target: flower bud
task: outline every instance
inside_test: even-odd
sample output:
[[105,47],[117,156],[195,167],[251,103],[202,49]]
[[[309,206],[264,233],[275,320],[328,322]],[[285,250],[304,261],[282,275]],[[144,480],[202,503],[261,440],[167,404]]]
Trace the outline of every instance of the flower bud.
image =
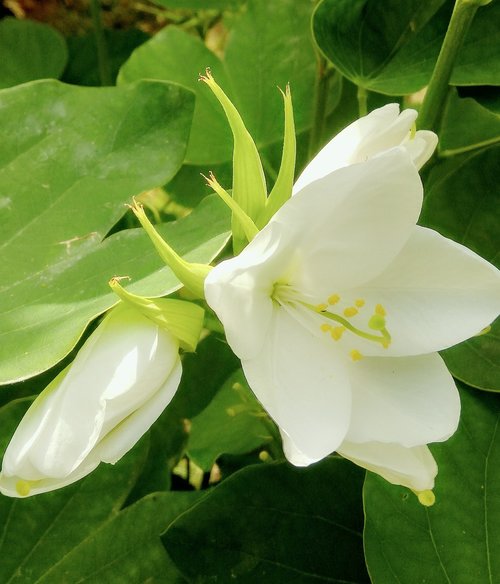
[[81,348],[72,364],[62,371],[36,399],[20,423],[6,451],[0,475],[0,491],[5,495],[16,497],[38,494],[68,485],[93,471],[101,461],[114,464],[130,449],[149,428],[173,398],[180,381],[182,369],[179,354],[179,341],[170,331],[128,304],[121,303],[111,310]]

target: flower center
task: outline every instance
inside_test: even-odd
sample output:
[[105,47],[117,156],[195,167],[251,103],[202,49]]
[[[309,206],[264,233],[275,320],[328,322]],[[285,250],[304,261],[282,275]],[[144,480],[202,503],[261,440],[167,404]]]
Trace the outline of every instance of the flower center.
[[[366,329],[354,325],[352,321],[366,306],[366,301],[362,298],[358,298],[338,312],[333,307],[342,302],[339,294],[331,294],[325,303],[314,305],[305,301],[298,291],[287,285],[278,283],[274,286],[272,298],[281,305],[294,303],[303,306],[321,316],[323,321],[320,325],[320,329],[324,334],[328,333],[334,341],[339,341],[346,332],[369,341],[380,344],[383,348],[387,349],[392,341],[386,326],[386,310],[380,303],[376,304],[366,322]],[[360,351],[354,348],[349,353],[352,361],[359,361],[363,356]]]

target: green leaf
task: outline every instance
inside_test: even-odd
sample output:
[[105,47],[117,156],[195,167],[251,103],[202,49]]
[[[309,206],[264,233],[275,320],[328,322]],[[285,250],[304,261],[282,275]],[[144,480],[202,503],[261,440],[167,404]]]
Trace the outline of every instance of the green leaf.
[[498,24],[500,20],[500,4],[496,1],[484,6],[481,6],[475,16],[470,29],[467,34],[452,74],[451,83],[458,86],[491,85],[500,85],[500,52],[498,48],[498,43],[491,42],[498,33]]
[[[317,44],[328,59],[349,79],[356,84],[371,90],[392,95],[399,95],[412,93],[424,87],[429,81],[447,29],[453,2],[442,0],[431,0],[424,2],[417,0],[387,0],[382,3],[376,0],[322,0],[315,11],[313,18],[313,31]],[[457,85],[500,85],[500,53],[496,44],[492,42],[500,15],[500,5],[496,2],[480,8],[466,37],[454,70],[451,82]]]
[[[222,162],[232,159],[232,137],[230,129],[222,109],[210,90],[198,81],[198,76],[209,66],[214,76],[223,87],[229,84],[224,67],[217,57],[207,49],[201,40],[173,26],[167,26],[150,40],[134,51],[122,68],[118,76],[118,85],[124,86],[139,79],[169,80],[182,85],[197,93],[193,119],[193,124],[185,162],[192,164],[202,164]],[[204,182],[201,176],[199,182]]]
[[166,553],[161,543],[160,535],[171,522],[200,498],[200,493],[157,493],[148,496],[122,511],[74,548],[38,580],[39,584],[52,584],[56,582],[88,582],[112,584],[143,584],[147,582],[178,584],[186,582]]
[[491,86],[481,86],[477,87],[464,87],[459,89],[459,97],[469,97],[474,99],[483,107],[496,114],[500,114],[500,88]]
[[[119,74],[119,84],[143,78],[172,80],[196,91],[197,101],[186,161],[194,165],[220,164],[232,158],[232,139],[228,124],[221,107],[208,88],[197,82],[198,75],[210,67],[216,80],[236,106],[259,149],[273,142],[283,142],[283,103],[277,86],[283,88],[290,82],[295,111],[296,128],[299,132],[310,127],[312,116],[311,88],[315,77],[315,57],[310,37],[309,22],[311,8],[308,2],[297,3],[293,0],[282,0],[278,3],[270,3],[265,0],[251,0],[240,17],[234,20],[223,61],[209,51],[201,41],[172,26],[167,27],[134,52]],[[255,50],[255,31],[259,31],[259,49]]]
[[257,582],[285,582],[289,584],[347,583],[369,583],[364,562],[361,538],[362,516],[360,492],[363,473],[353,465],[341,459],[328,459],[308,469],[297,469],[286,463],[254,465],[246,468],[233,475],[211,491],[204,499],[176,520],[163,536],[165,547],[177,566],[189,581],[253,584]]
[[[500,221],[500,194],[497,177],[500,173],[500,146],[476,153],[464,155],[455,159],[443,162],[433,168],[426,186],[427,190],[420,221],[424,225],[435,229],[444,235],[468,247],[495,265],[500,265],[500,232],[498,228]],[[492,333],[474,338],[442,352],[447,365],[454,376],[470,385],[483,389],[500,391],[500,347],[499,322],[493,328]]]
[[459,98],[453,91],[449,97],[444,113],[439,135],[439,151],[441,156],[449,156],[486,146],[492,145],[500,141],[500,112],[495,112],[485,107],[472,98]]
[[[206,174],[207,170],[206,165],[196,166],[189,164],[185,164],[168,184],[165,189],[174,200],[184,206],[189,207],[195,207],[199,202],[202,199],[213,192],[201,175]],[[221,164],[214,164],[210,165],[210,169],[214,174],[221,185],[230,185],[232,182],[232,160]]]
[[368,473],[364,489],[366,519],[365,534],[366,559],[373,584],[392,584],[424,582],[435,584],[451,584],[492,583],[500,581],[500,555],[496,552],[500,545],[500,499],[498,495],[498,486],[500,479],[500,436],[498,432],[500,417],[500,403],[497,396],[475,393],[465,390],[461,392],[462,404],[462,416],[458,432],[446,443],[432,445],[432,451],[440,467],[435,489],[436,504],[429,508],[422,507],[414,496],[406,490],[389,484],[377,476]]
[[491,330],[486,334],[466,341],[441,353],[448,367],[455,377],[466,383],[480,389],[500,392],[500,318],[491,325]]
[[0,21],[0,53],[3,57],[0,61],[0,88],[4,88],[34,80],[46,78],[59,78],[65,68],[68,57],[68,53],[64,37],[50,26],[30,20],[20,20],[13,18],[6,18]]
[[188,436],[186,430],[185,420],[181,418],[176,410],[169,405],[163,412],[151,428],[149,432],[149,438],[150,448],[139,480],[127,499],[127,505],[138,500],[151,493],[159,491],[168,491],[171,486],[171,473],[184,453]]
[[[67,39],[69,54],[68,66],[64,72],[62,80],[67,83],[88,86],[101,86],[101,81],[99,75],[99,70],[95,36],[93,32],[82,36],[72,36]],[[147,34],[137,29],[117,30],[105,28],[104,33],[107,45],[112,79],[114,82],[121,66],[129,57],[133,50],[150,38]]]
[[219,389],[231,374],[240,367],[240,361],[232,352],[226,343],[214,335],[209,335],[198,344],[196,355],[190,354],[185,355],[183,361],[183,376],[177,392],[169,406],[170,410],[176,411],[181,418],[190,419],[201,413],[210,403]]
[[272,424],[267,417],[248,386],[241,370],[231,376],[221,388],[208,406],[199,414],[191,420],[191,426],[187,451],[188,456],[204,471],[210,471],[217,458],[222,454],[245,454],[273,440],[269,425]]
[[318,4],[313,17],[313,34],[318,45],[327,58],[352,82],[372,90],[396,95],[416,91],[425,85],[430,77],[445,32],[449,10],[445,7],[443,17],[431,19],[444,4],[444,0],[431,0],[424,2],[413,0],[402,2],[398,0],[387,0],[383,3],[372,0],[324,0]]

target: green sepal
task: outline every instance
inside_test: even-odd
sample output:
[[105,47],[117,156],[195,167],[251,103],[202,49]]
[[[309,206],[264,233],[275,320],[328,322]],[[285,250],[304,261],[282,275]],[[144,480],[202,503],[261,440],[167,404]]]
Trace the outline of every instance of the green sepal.
[[206,264],[191,263],[186,261],[177,254],[162,238],[155,229],[147,217],[142,205],[135,201],[130,207],[148,235],[160,256],[171,269],[184,286],[197,298],[204,298],[204,281],[212,267]]
[[[263,168],[257,148],[236,108],[213,78],[208,69],[205,75],[200,77],[210,88],[223,107],[232,131],[234,140],[233,161],[233,183],[232,196],[242,210],[255,222],[265,207],[267,196],[267,188]],[[233,247],[236,254],[246,245],[247,240],[244,229],[237,217],[233,213]]]
[[203,327],[204,317],[204,309],[191,302],[168,298],[150,299],[142,297],[126,291],[120,284],[117,278],[112,278],[109,283],[111,288],[124,304],[132,307],[159,326],[169,331],[179,342],[179,346],[186,351],[191,352],[195,351]]
[[256,223],[259,228],[264,227],[279,209],[291,196],[293,187],[294,179],[296,156],[296,138],[294,120],[293,107],[289,85],[287,85],[285,92],[282,92],[284,103],[284,113],[285,119],[283,149],[280,168],[276,182],[267,200],[265,207],[259,216]]
[[215,193],[223,200],[233,213],[233,216],[237,218],[243,229],[246,239],[250,242],[259,231],[257,227],[250,217],[249,217],[227,191],[223,189],[211,171],[209,177],[202,175],[207,181],[207,185],[214,190]]

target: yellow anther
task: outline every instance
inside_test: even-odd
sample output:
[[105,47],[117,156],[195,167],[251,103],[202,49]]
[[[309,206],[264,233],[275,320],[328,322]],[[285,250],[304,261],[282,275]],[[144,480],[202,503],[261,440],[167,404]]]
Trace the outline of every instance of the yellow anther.
[[333,339],[337,341],[342,337],[342,335],[346,329],[342,326],[336,326],[338,327],[334,327],[331,331],[330,334],[332,338]]
[[320,327],[321,331],[326,333],[332,329],[332,326],[326,323],[322,323]]
[[491,326],[489,325],[483,329],[478,333],[474,336],[481,336],[487,334],[491,331]]
[[375,313],[380,316],[386,316],[386,312],[384,308],[381,304],[377,304],[375,308]]
[[361,299],[356,299],[355,302],[356,307],[360,308],[364,306],[365,304],[365,300],[360,298]]
[[384,329],[386,325],[385,317],[378,314],[373,314],[370,318],[368,324],[369,329],[380,331]]
[[29,481],[23,480],[19,480],[18,482],[17,480],[15,487],[16,491],[20,496],[24,497],[28,496],[31,490],[31,485]]
[[433,506],[435,502],[435,496],[432,490],[426,490],[424,491],[414,491],[417,496],[419,503],[427,507]]
[[271,458],[270,454],[267,451],[263,450],[264,451],[259,452],[259,459],[263,462],[267,462],[273,459]]
[[362,359],[363,357],[363,356],[358,350],[354,349],[350,351],[350,356],[353,361],[358,361]]
[[347,307],[343,312],[346,317],[350,317],[354,316],[358,313],[358,309],[355,307]]
[[338,303],[340,301],[340,297],[338,294],[334,294],[330,296],[329,295],[328,302],[330,305],[334,305]]
[[324,312],[328,307],[328,305],[324,303],[323,303],[316,305],[315,310],[318,312]]

